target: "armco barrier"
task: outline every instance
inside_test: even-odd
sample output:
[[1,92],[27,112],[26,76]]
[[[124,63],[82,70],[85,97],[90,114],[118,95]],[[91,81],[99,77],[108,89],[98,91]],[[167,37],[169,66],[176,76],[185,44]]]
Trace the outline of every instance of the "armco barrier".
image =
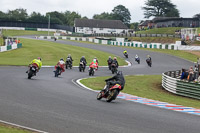
[[183,96],[197,99],[200,99],[200,84],[198,83],[190,82],[186,81],[182,81],[179,79],[180,75],[180,70],[176,71],[172,71],[168,72],[162,74],[162,87],[166,90],[172,93]]

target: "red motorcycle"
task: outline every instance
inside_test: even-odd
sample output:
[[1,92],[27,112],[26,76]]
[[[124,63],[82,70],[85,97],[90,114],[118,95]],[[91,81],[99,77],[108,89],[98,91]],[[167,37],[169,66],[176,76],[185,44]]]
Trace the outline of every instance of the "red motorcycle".
[[111,101],[116,99],[117,96],[122,89],[121,85],[117,84],[109,86],[109,88],[107,91],[106,89],[108,85],[106,84],[103,90],[100,91],[97,95],[97,100],[102,100],[100,99],[105,98],[107,102],[111,102]]

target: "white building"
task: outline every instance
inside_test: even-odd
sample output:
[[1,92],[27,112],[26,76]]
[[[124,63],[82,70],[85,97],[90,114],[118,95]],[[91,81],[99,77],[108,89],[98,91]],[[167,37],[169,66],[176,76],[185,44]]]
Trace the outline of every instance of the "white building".
[[125,33],[128,32],[128,27],[121,22],[123,21],[117,20],[104,20],[88,19],[75,19],[75,23],[74,25],[76,34],[77,33],[91,34],[98,33],[123,33],[121,32]]

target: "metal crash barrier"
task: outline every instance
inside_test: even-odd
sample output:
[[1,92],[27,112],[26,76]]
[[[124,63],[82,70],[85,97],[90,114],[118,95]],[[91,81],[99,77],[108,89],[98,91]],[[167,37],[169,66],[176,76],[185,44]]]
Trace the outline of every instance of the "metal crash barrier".
[[183,96],[197,99],[200,99],[200,85],[199,83],[184,81],[180,80],[180,77],[181,71],[179,70],[175,71],[172,71],[166,72],[162,74],[162,87],[166,90],[172,93]]

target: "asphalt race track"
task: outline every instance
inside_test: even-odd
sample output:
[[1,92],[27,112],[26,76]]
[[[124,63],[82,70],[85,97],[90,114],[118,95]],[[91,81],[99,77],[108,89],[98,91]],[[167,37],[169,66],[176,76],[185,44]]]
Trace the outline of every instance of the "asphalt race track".
[[[85,89],[73,83],[76,79],[88,77],[88,72],[80,73],[76,67],[71,70],[68,70],[58,78],[55,78],[53,74],[53,68],[42,68],[35,78],[27,80],[26,67],[1,67],[0,69],[0,119],[6,121],[52,133],[131,133],[199,133],[200,125],[199,116],[182,113],[136,103],[118,99],[110,103],[108,103],[103,100],[100,101],[96,100],[96,93]],[[57,43],[61,43],[95,49],[111,53],[123,57],[122,53],[124,49],[128,51],[130,57],[128,60],[132,62],[132,66],[127,68],[119,68],[123,71],[124,75],[145,74],[160,74],[163,72],[170,70],[177,70],[182,68],[189,68],[192,63],[182,59],[168,55],[146,51],[118,47],[96,45],[58,40]],[[100,68],[95,74],[95,76],[105,76],[112,75],[108,68]],[[152,68],[147,66],[144,59],[145,59],[147,54],[150,54],[152,58],[153,64]],[[134,62],[135,53],[139,55],[141,59],[141,64],[139,65]]]

